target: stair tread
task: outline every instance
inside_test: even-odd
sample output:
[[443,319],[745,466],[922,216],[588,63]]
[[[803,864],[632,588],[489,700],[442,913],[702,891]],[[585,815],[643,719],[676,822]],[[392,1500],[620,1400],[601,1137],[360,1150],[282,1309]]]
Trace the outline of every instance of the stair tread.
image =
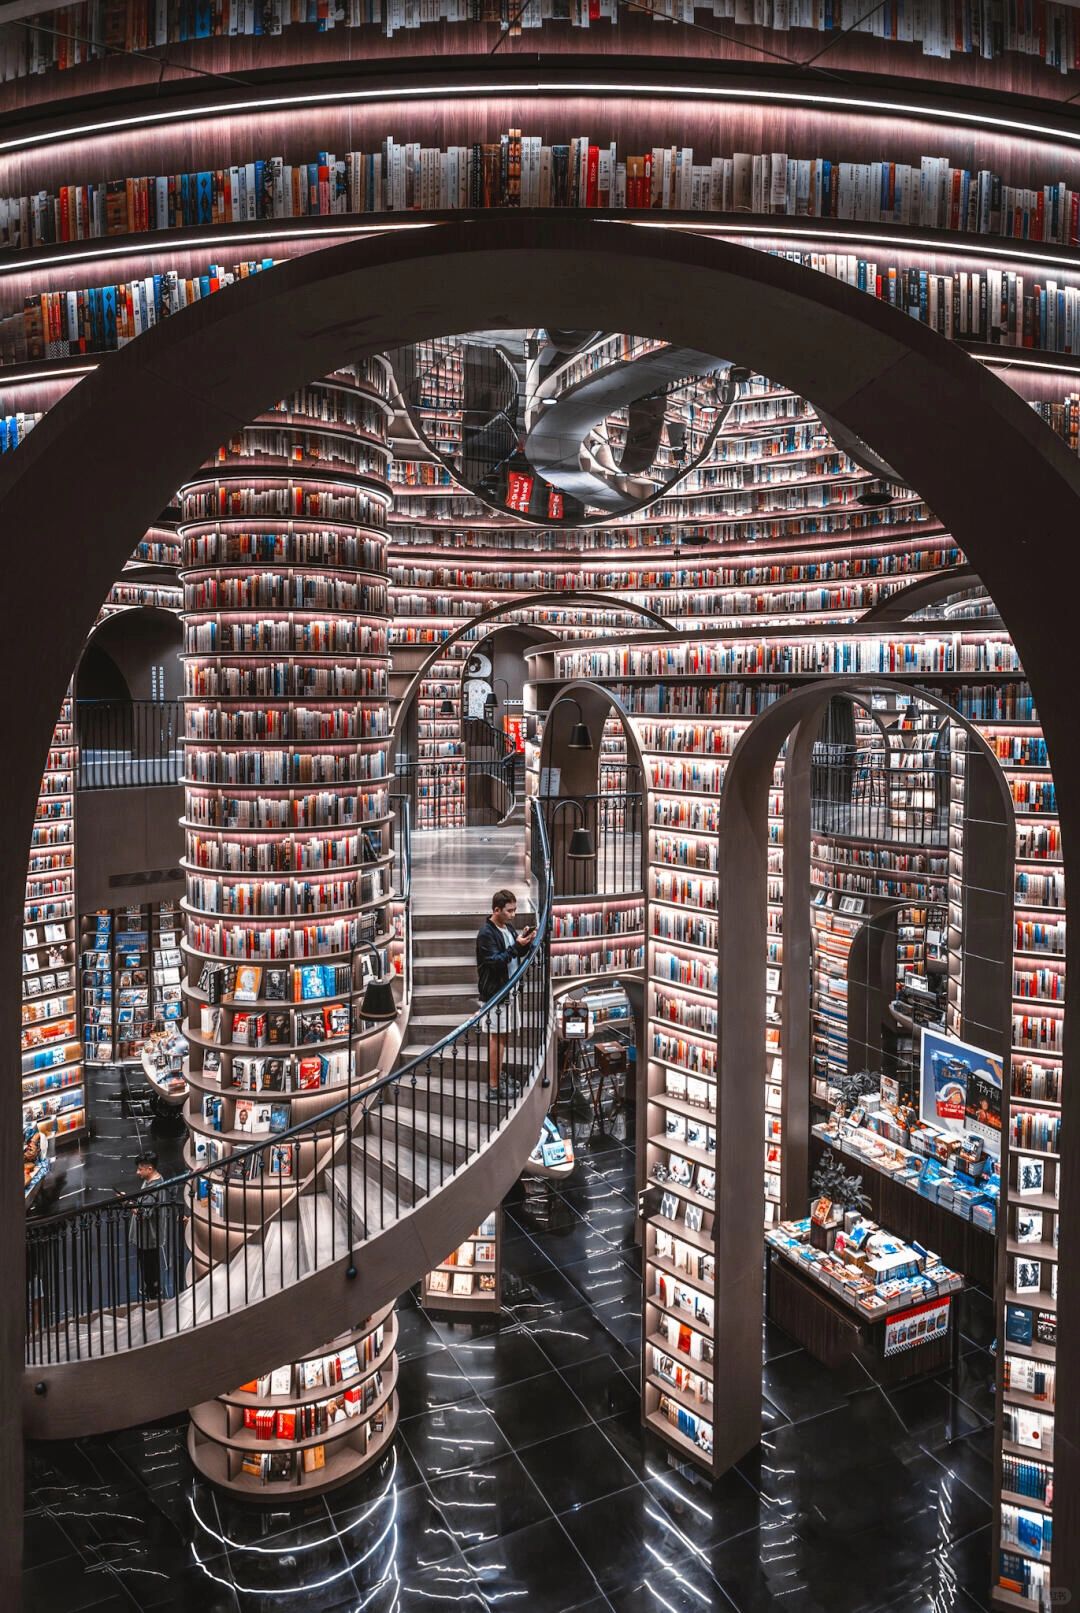
[[323,1193],[303,1196],[298,1202],[301,1240],[302,1271],[309,1272],[321,1269],[348,1249],[348,1232],[344,1215]]
[[[429,1112],[424,1108],[414,1118],[411,1103],[397,1106],[391,1105],[379,1110],[375,1116],[388,1133],[398,1129],[404,1135],[408,1133],[417,1134],[417,1128],[423,1128],[418,1135],[435,1137],[442,1141],[452,1140],[469,1148],[470,1152],[478,1146],[479,1128],[475,1118],[466,1120],[463,1115],[454,1116],[435,1110]],[[475,1116],[475,1106],[472,1111]]]
[[[374,1236],[399,1219],[408,1207],[398,1204],[393,1193],[379,1189],[370,1176],[366,1177],[366,1200],[364,1182],[353,1170],[353,1194],[354,1216],[359,1236]],[[337,1194],[339,1207],[346,1202],[348,1170],[346,1165],[342,1164],[328,1168],[324,1178],[327,1194]],[[362,1214],[366,1203],[367,1222]],[[344,1210],[340,1211],[344,1219]]]

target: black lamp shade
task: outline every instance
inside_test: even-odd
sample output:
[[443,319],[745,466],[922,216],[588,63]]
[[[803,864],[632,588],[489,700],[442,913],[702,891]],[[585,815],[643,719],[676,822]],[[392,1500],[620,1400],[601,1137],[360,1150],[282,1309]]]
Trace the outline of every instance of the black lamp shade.
[[567,852],[567,856],[572,859],[590,859],[595,857],[596,853],[592,834],[587,828],[579,827],[573,831]]
[[588,727],[580,720],[572,729],[568,742],[568,748],[577,751],[590,751],[594,748]]
[[390,1021],[398,1016],[398,1006],[394,996],[392,984],[390,978],[380,979],[374,978],[368,981],[360,1007],[360,1016],[365,1019]]
[[451,716],[455,714],[455,708],[451,700],[445,699],[441,702],[440,709],[440,715],[447,716]]

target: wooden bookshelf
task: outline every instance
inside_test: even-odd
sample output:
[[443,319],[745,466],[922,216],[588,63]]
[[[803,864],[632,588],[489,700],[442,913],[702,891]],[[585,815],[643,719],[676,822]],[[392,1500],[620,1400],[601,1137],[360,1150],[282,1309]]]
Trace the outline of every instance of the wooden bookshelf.
[[[78,989],[78,930],[75,855],[75,784],[77,760],[70,689],[53,733],[42,778],[30,848],[22,911],[22,987],[20,1067],[24,1144],[37,1150],[41,1167],[46,1163],[50,1145],[77,1140],[87,1132],[87,1112]],[[27,1186],[37,1188],[43,1173],[36,1164],[27,1177]]]
[[[645,1229],[646,1351],[652,1350],[668,1306],[656,1279],[682,1269],[688,1294],[714,1275],[698,1260],[711,1250],[710,1221],[693,1177],[706,1155],[697,1147],[718,1077],[709,1010],[717,937],[710,884],[718,867],[708,840],[716,825],[709,800],[723,784],[724,754],[758,708],[807,676],[801,628],[788,627],[782,661],[771,653],[769,631],[758,633],[748,659],[746,629],[720,641],[680,631],[666,641],[555,646],[532,654],[532,699],[542,707],[567,681],[590,681],[619,696],[646,753],[650,819],[662,810],[665,833],[677,828],[687,867],[674,870],[659,839],[646,894],[646,927],[663,994],[650,995],[648,1162],[670,1172],[673,1153],[691,1181],[659,1181],[651,1188],[650,1203],[666,1193],[666,1214],[650,1212]],[[888,644],[871,645],[872,626],[817,628],[827,648],[816,665],[820,674],[880,672],[890,684],[935,693],[972,725],[1000,766],[1015,815],[1015,952],[1010,964],[1007,939],[995,969],[1013,981],[1012,1090],[1006,1092],[1004,1190],[999,1223],[998,1303],[1056,1333],[1057,1108],[1063,945],[1056,806],[1037,719],[1019,664],[987,620],[970,641],[961,617],[950,624],[948,646],[933,622],[911,624]],[[946,868],[875,868],[872,883],[899,879],[898,894],[887,899],[924,915],[928,901],[957,889],[976,954],[965,953],[956,992],[955,1032],[984,1045],[1004,1000],[993,991],[978,952],[992,953],[984,915],[966,909],[971,878],[934,835],[928,842],[910,815],[928,810],[948,820],[951,842],[963,839],[985,885],[1001,812],[984,792],[991,767],[982,748],[972,775],[972,743],[956,740],[963,724],[950,723],[950,774],[944,799],[916,799],[934,739],[904,719],[896,736],[896,781],[898,826],[946,860]],[[702,1308],[695,1334],[692,1297],[661,1335],[668,1359],[663,1375],[646,1374],[644,1420],[686,1455],[710,1409],[707,1319]],[[853,865],[848,852],[839,857],[819,857],[828,923],[839,923],[833,877]],[[999,1470],[1029,1453],[998,1419]],[[1016,1292],[1016,1261],[1038,1262],[1041,1283]],[[1026,1351],[1020,1343],[1004,1347],[1052,1366],[1055,1344],[1039,1340]],[[846,980],[846,950],[862,916],[845,917],[837,978]],[[958,974],[955,918],[936,947]],[[738,714],[727,742],[711,738],[733,705]],[[920,957],[904,961],[926,963],[925,916],[918,916]],[[1005,1512],[1002,1551],[1012,1551],[1013,1516]],[[835,1048],[836,1068],[847,1067],[845,1032]],[[680,750],[675,736],[692,721],[694,738]],[[663,691],[677,682],[682,690],[677,709]],[[1031,1411],[1022,1399],[1000,1395],[1000,1404]],[[1019,1195],[1021,1169],[1027,1173],[1027,1197]],[[670,1260],[676,1234],[685,1248]],[[781,1120],[788,1095],[779,1083]],[[999,1335],[1005,1336],[1005,1309],[999,1313]],[[679,1128],[694,1123],[693,1142]]]
[[[185,647],[185,767],[184,1032],[190,1044],[188,1118],[193,1163],[213,1163],[239,1144],[308,1120],[377,1070],[385,1028],[359,1016],[360,1000],[369,972],[390,973],[394,938],[390,904],[391,830],[384,520],[389,506],[388,377],[380,360],[302,389],[233,438],[181,492]],[[211,1192],[195,1241],[219,1241],[227,1226],[246,1224],[260,1196],[231,1181]],[[285,1192],[312,1162],[293,1144],[273,1156]]]
[[246,1500],[271,1504],[323,1493],[351,1481],[380,1459],[393,1437],[398,1415],[397,1315],[391,1305],[300,1360],[289,1363],[229,1393],[191,1408],[187,1450],[197,1470],[212,1483]]

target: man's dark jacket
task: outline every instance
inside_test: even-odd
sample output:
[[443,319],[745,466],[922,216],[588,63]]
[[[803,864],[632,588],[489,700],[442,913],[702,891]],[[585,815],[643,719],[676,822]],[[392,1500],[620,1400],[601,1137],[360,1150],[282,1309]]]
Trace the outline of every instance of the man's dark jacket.
[[481,1002],[488,1002],[511,978],[511,966],[527,949],[526,945],[517,941],[517,932],[513,923],[505,926],[515,938],[510,948],[505,945],[500,929],[489,916],[479,929],[476,939],[476,954],[478,973],[478,994]]

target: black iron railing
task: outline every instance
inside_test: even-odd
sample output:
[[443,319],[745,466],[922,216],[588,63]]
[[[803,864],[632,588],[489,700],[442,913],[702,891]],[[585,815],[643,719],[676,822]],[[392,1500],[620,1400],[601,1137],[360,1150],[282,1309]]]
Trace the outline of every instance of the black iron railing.
[[146,701],[82,700],[75,701],[76,739],[79,748],[77,786],[83,790],[179,784],[182,774],[183,706],[179,700]]
[[947,752],[893,748],[873,750],[831,743],[814,745],[811,766],[811,827],[816,832],[892,843],[938,847],[947,844],[950,759]]
[[398,786],[410,799],[415,829],[446,829],[497,823],[506,817],[515,804],[516,753],[512,749],[503,756],[484,759],[447,757],[430,760],[398,760],[396,774]]
[[[644,795],[639,791],[612,791],[576,797],[540,798],[551,849],[553,891],[556,899],[592,894],[621,895],[644,890],[643,852]],[[581,834],[587,835],[592,854],[585,856],[579,854],[586,844]]]
[[534,814],[531,864],[537,879],[537,932],[513,977],[480,1011],[422,1055],[385,1075],[355,1072],[357,1090],[313,1120],[246,1146],[231,1147],[227,1157],[112,1202],[42,1220],[26,1228],[26,1359],[33,1366],[117,1354],[215,1321],[343,1260],[354,1265],[361,1247],[462,1170],[507,1120],[521,1098],[490,1087],[488,1076],[489,1028],[499,1033],[501,1063],[527,1091],[544,1070],[551,1027],[549,943],[551,912],[550,856],[542,817]]
[[466,744],[468,759],[475,761],[502,761],[516,753],[515,745],[506,733],[485,717],[466,717],[462,723],[462,736]]

